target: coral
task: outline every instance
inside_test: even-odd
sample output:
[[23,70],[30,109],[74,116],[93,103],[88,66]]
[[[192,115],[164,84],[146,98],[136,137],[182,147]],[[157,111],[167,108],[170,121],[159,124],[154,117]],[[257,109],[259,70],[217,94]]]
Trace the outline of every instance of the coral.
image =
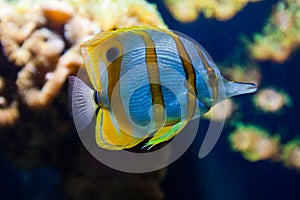
[[69,3],[62,1],[52,1],[48,2],[42,2],[41,6],[45,17],[51,22],[54,22],[58,24],[64,24],[66,23],[73,17],[74,13],[74,8]]
[[14,124],[19,117],[18,102],[15,100],[9,104],[8,104],[7,98],[1,95],[5,92],[5,80],[4,78],[0,76],[0,127],[6,126],[10,126]]
[[235,151],[241,152],[245,159],[252,162],[269,159],[275,162],[281,162],[284,166],[300,171],[300,140],[296,139],[292,140],[285,144],[280,143],[278,135],[270,136],[270,134],[265,130],[253,125],[244,125],[238,124],[236,130],[230,134],[229,140],[232,148]]
[[196,20],[201,12],[203,13],[205,17],[210,18],[215,18],[218,20],[227,20],[231,18],[245,6],[249,2],[256,2],[261,0],[214,0],[210,1],[202,0],[164,0],[165,3],[171,13],[178,21],[185,22],[191,22]]
[[261,61],[266,60],[272,60],[278,63],[281,63],[287,60],[287,59],[293,51],[299,47],[300,43],[300,11],[299,13],[300,6],[300,2],[291,0],[282,0],[277,3],[271,17],[267,21],[266,25],[263,29],[262,33],[257,33],[254,35],[253,42],[246,41],[246,44],[253,58]]
[[266,89],[261,89],[254,97],[254,103],[257,108],[265,112],[273,112],[271,113],[277,112],[281,110],[283,106],[292,106],[292,102],[289,96],[285,92],[279,91],[275,89],[271,88],[264,88]]
[[[17,101],[14,101],[8,106],[4,108],[0,108],[0,125],[1,127],[6,126],[12,126],[16,121],[19,117],[19,114],[18,105]],[[3,102],[4,98],[2,97],[0,97],[1,99],[1,104],[5,103]]]
[[296,169],[296,170],[300,171],[300,141],[296,139],[297,140],[291,141],[283,146],[283,151],[282,160],[287,167]]
[[[99,28],[96,22],[90,20],[82,17],[80,16],[75,16],[65,24],[64,29],[64,35],[65,37],[68,41],[69,42],[73,44],[80,44],[82,43],[98,32],[99,32]],[[77,31],[80,30],[82,31]]]
[[24,41],[28,39],[28,38],[36,28],[40,27],[46,23],[45,19],[42,15],[41,11],[36,8],[29,11],[29,10],[24,11],[14,10],[6,15],[2,16],[0,27],[0,36],[1,42],[3,49],[4,54],[8,57],[9,61],[14,62],[18,66],[22,66],[29,61],[31,55],[29,51],[25,48],[23,46]]
[[229,138],[231,146],[233,150],[241,152],[244,158],[250,161],[255,161],[276,158],[280,149],[280,145],[278,136],[271,137],[268,132],[258,127],[251,125],[238,125],[237,129],[232,133],[231,133]]
[[[96,22],[101,29],[105,31],[123,27],[131,26],[136,25],[146,25],[153,26],[166,27],[154,5],[150,4],[145,1],[133,0],[129,0],[125,1],[121,0],[67,0],[73,5],[75,5],[75,8],[79,15],[85,18],[90,19]],[[97,7],[93,6],[93,4],[97,5]]]
[[25,42],[24,40],[23,48],[28,50],[28,51],[32,53],[32,56],[43,56],[50,59],[60,56],[60,55],[65,48],[65,44],[62,38],[58,35],[52,31],[46,28],[40,28],[42,29],[35,30],[31,35]]

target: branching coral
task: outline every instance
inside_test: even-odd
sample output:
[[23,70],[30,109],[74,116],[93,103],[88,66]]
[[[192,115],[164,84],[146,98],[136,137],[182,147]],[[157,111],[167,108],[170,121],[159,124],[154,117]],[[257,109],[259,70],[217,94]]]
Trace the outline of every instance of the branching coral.
[[1,5],[5,6],[11,10],[0,14],[0,38],[4,54],[7,58],[17,66],[22,67],[17,77],[16,84],[22,101],[31,108],[39,109],[48,105],[58,94],[68,75],[75,74],[82,64],[79,48],[80,44],[102,30],[109,30],[121,27],[135,25],[148,25],[165,26],[159,14],[154,6],[144,1],[130,0],[131,1],[95,0],[86,1],[84,0],[76,0],[54,1],[48,2],[36,0],[18,1],[10,4],[3,0],[0,0]]
[[22,66],[29,61],[31,55],[29,51],[23,45],[24,41],[27,40],[34,30],[39,27],[45,24],[46,21],[41,12],[41,11],[36,8],[32,10],[25,10],[27,11],[17,9],[13,10],[6,15],[2,16],[0,27],[0,35],[1,43],[3,47],[4,54],[8,57],[9,60],[13,62],[18,66]]
[[276,62],[280,63],[284,62],[288,58],[292,51],[299,47],[300,43],[300,2],[291,0],[281,0],[276,6],[271,16],[268,20],[268,22],[264,28],[262,33],[254,35],[254,42],[246,42],[249,50],[253,58],[260,60],[272,60]]
[[26,49],[31,52],[31,53],[33,57],[38,56],[46,57],[50,60],[57,57],[61,54],[65,47],[65,44],[62,38],[52,31],[46,28],[42,28],[33,32],[29,38],[25,41],[24,40],[23,48]]
[[205,17],[210,18],[215,18],[219,20],[227,20],[231,18],[245,6],[249,2],[256,2],[261,0],[214,0],[210,1],[204,0],[165,0],[165,4],[166,4],[169,10],[176,19],[182,22],[190,22],[196,20],[201,12],[203,13]]

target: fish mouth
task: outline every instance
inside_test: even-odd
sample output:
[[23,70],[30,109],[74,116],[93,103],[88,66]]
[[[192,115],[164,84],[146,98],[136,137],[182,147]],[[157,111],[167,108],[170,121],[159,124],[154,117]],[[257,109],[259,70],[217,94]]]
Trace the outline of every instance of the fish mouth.
[[256,84],[252,83],[250,83],[234,82],[228,81],[224,79],[223,81],[225,89],[226,94],[226,98],[230,97],[244,94],[253,93],[257,91],[257,87]]
[[248,87],[245,89],[247,92],[248,93],[253,93],[257,91],[257,87],[256,84],[252,83],[247,83]]

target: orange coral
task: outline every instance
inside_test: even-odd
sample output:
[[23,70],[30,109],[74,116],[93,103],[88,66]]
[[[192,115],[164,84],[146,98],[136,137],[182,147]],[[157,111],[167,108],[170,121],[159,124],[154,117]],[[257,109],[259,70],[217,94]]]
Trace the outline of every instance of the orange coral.
[[43,2],[41,6],[45,17],[51,22],[57,23],[60,24],[64,24],[66,23],[73,17],[74,13],[74,8],[69,3],[61,1],[53,0],[55,1],[51,1]]

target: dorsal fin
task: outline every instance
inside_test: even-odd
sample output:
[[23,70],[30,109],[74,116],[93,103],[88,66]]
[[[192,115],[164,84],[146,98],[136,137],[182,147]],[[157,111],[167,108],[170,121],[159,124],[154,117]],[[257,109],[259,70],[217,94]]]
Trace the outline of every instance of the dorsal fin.
[[[101,77],[102,73],[106,71],[106,67],[110,64],[105,62],[106,50],[106,46],[110,46],[107,44],[118,43],[119,47],[122,48],[121,42],[115,39],[119,37],[114,37],[126,32],[135,32],[149,29],[150,30],[167,31],[167,29],[160,28],[156,27],[146,26],[133,26],[135,27],[130,27],[118,29],[114,31],[102,32],[96,35],[91,39],[83,43],[80,47],[82,56],[83,56],[85,67],[90,80],[95,90],[101,91]],[[120,55],[123,51],[119,49]]]

